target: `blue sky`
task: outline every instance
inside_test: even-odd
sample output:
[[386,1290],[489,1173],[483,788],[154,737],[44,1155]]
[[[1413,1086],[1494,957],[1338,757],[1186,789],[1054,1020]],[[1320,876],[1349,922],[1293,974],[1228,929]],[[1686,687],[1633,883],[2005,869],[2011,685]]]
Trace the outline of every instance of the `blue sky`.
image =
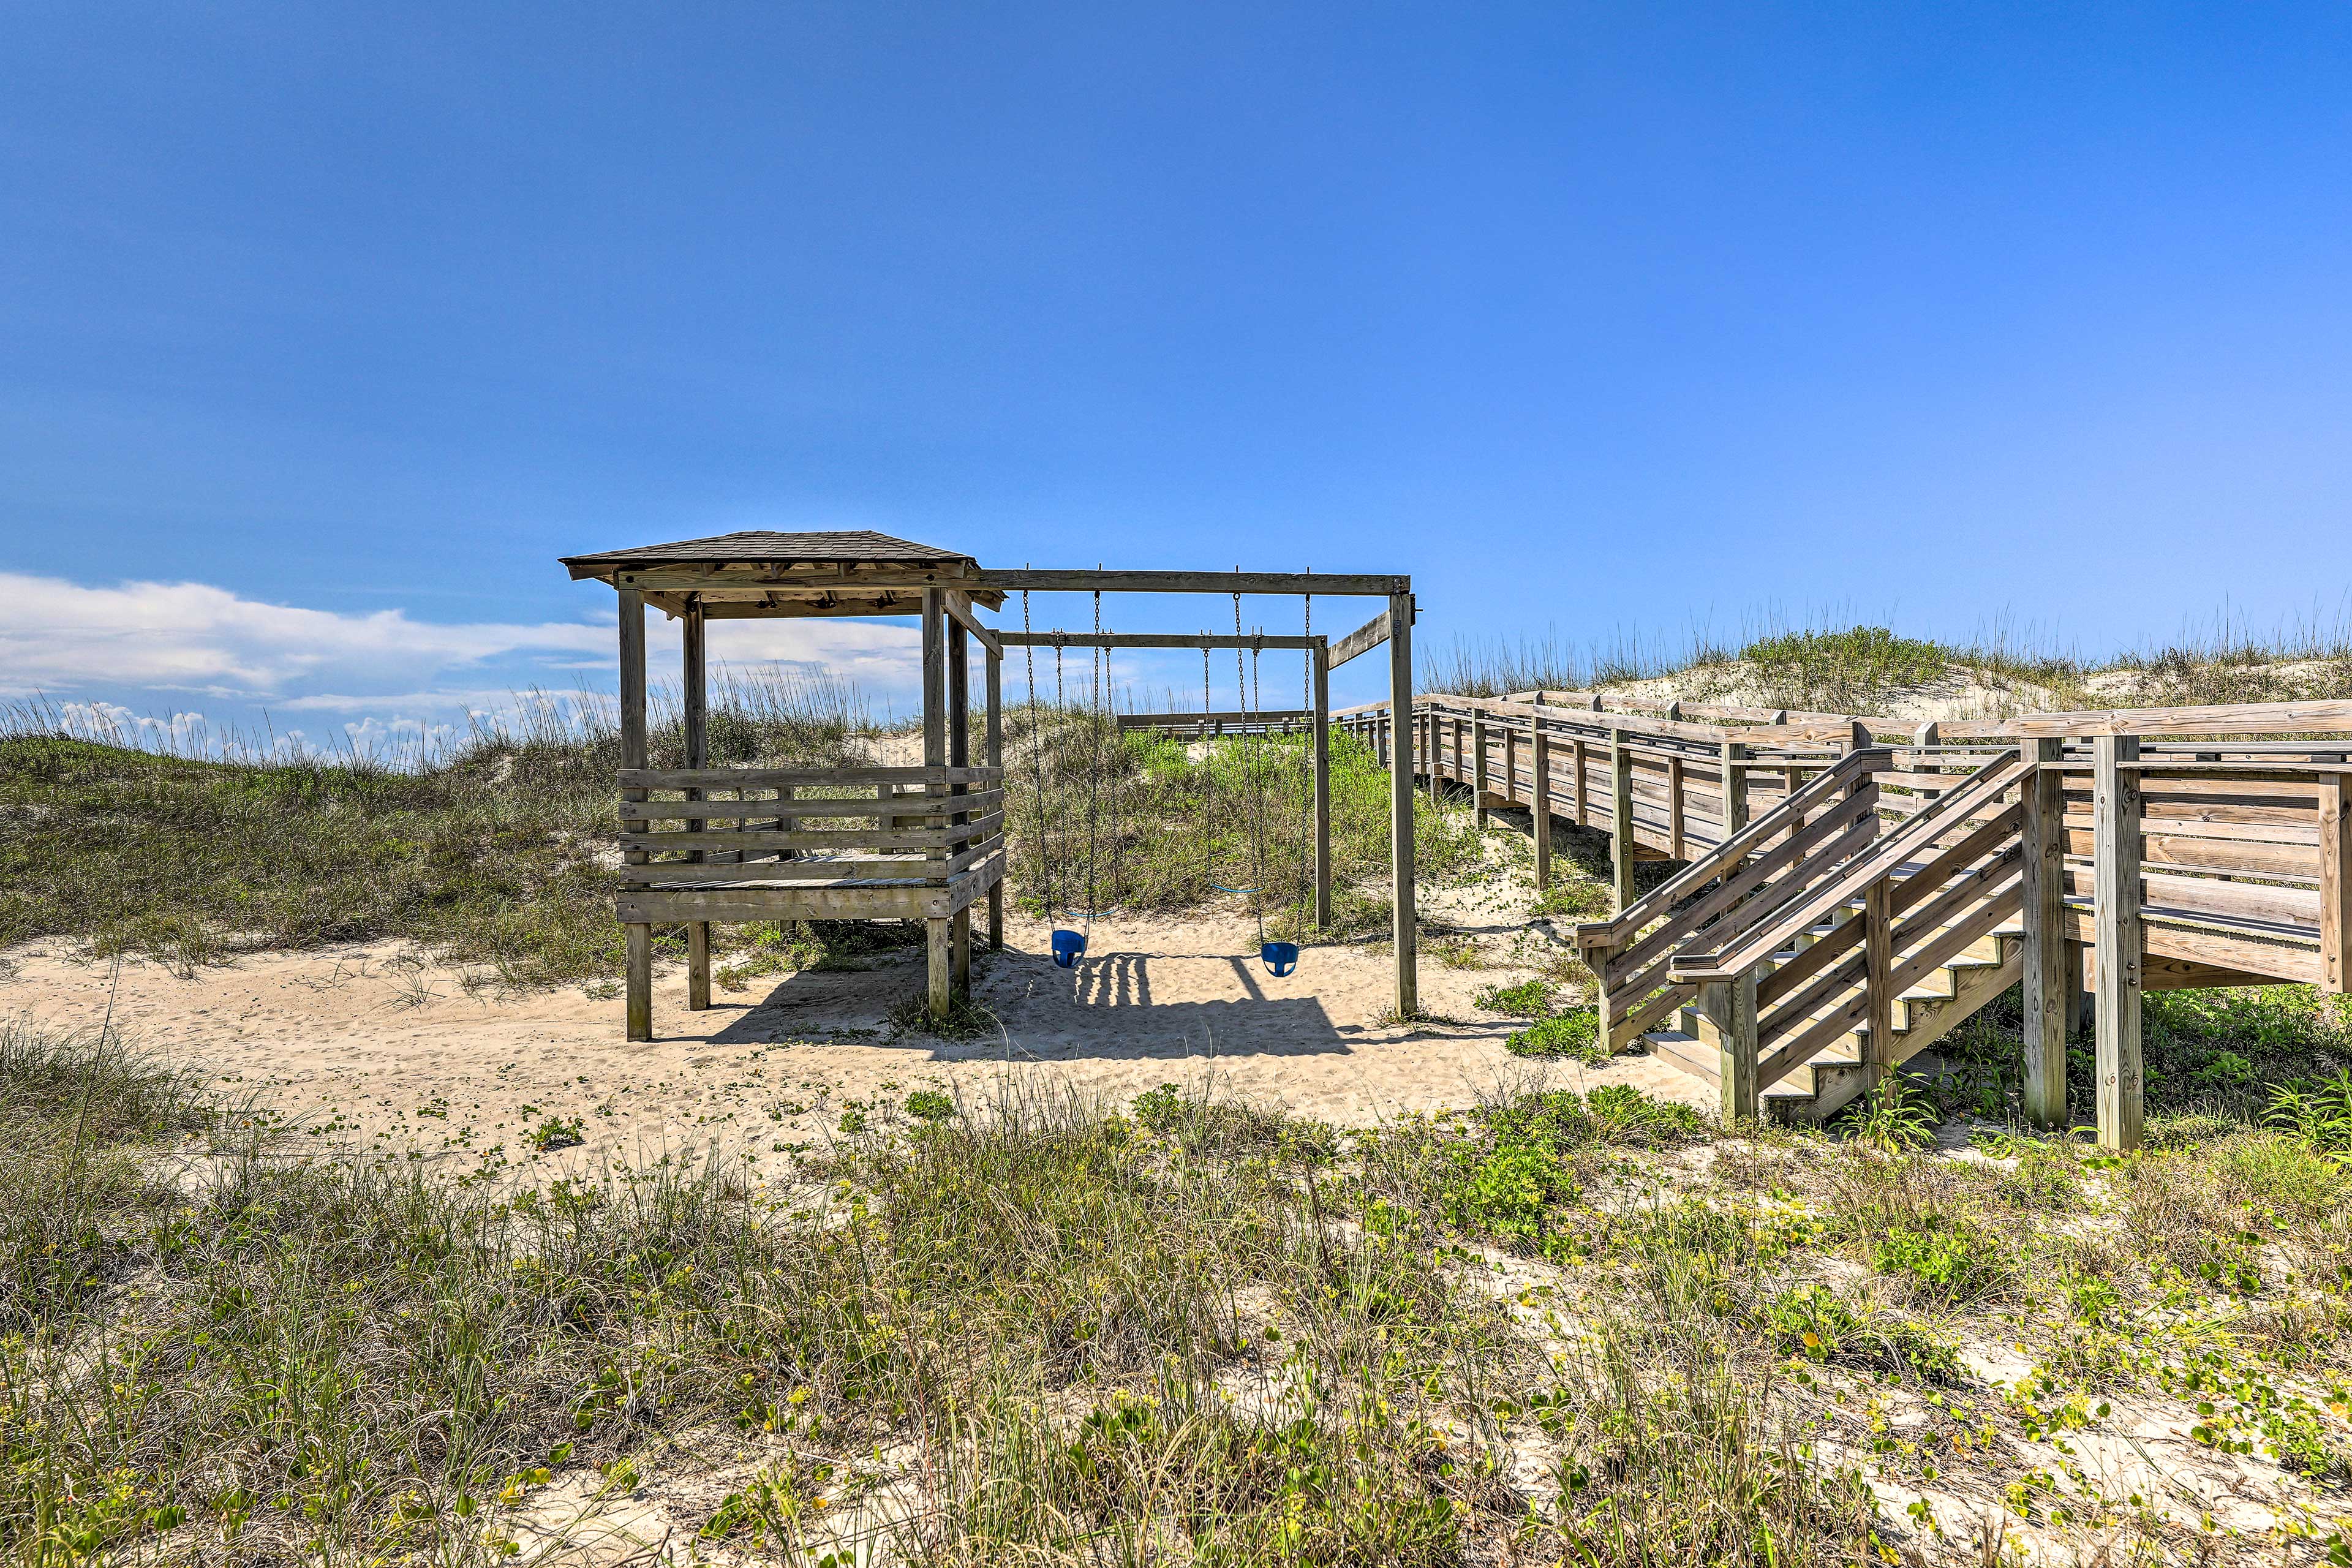
[[[14,5],[0,50],[0,690],[335,736],[449,719],[521,688],[610,684],[610,594],[564,579],[556,554],[750,527],[872,527],[1012,563],[1410,571],[1421,591],[1423,642],[1551,628],[1570,643],[1841,613],[1960,637],[2000,616],[2094,650],[2164,637],[2227,606],[2250,621],[2342,610],[2352,573],[2352,10],[2339,5],[1927,6],[374,6]],[[902,692],[906,626],[722,628],[721,658],[824,659]],[[1213,626],[1230,605],[1130,600],[1109,614],[1120,629]],[[1249,618],[1290,630],[1295,605],[1267,603]]]

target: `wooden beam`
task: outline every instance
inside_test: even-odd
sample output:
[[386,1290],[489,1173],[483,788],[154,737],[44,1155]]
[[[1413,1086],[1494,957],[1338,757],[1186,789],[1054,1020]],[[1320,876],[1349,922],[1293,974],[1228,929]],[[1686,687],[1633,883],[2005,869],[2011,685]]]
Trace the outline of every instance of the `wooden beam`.
[[1009,647],[1094,647],[1148,649],[1252,649],[1301,651],[1321,647],[1328,640],[1319,637],[1285,635],[1179,634],[1098,634],[1054,631],[1034,632],[1004,632],[999,634],[1003,645]]
[[2321,991],[2339,995],[2352,986],[2352,812],[2346,778],[2339,774],[2320,784],[2317,803],[2320,912],[2319,922]]
[[[1474,715],[1470,722],[1470,740],[1474,754],[1471,766],[1475,824],[1483,829],[1489,820],[1486,801],[1488,787],[1487,734],[1484,715]],[[1455,738],[1458,748],[1461,731],[1460,721],[1455,720]]]
[[[946,620],[943,591],[932,588],[924,590],[921,622],[922,649],[922,710],[925,766],[948,766],[949,726]],[[944,1017],[952,1005],[949,918],[933,916],[927,921],[928,1005],[933,1017]],[[943,795],[948,785],[927,786]]]
[[1329,689],[1328,649],[1318,647],[1311,651],[1313,714],[1310,733],[1313,773],[1315,858],[1314,875],[1314,913],[1318,929],[1328,929],[1331,922],[1331,834],[1329,756],[1328,752]]
[[948,615],[961,627],[980,642],[992,657],[1002,658],[1004,645],[998,633],[983,625],[978,618],[968,593],[951,591],[947,594],[945,601]]
[[1864,908],[1856,917],[1864,920],[1865,1026],[1864,1060],[1869,1080],[1874,1089],[1895,1067],[1892,1021],[1898,1003],[1894,984],[1895,963],[1893,939],[1892,877],[1880,877],[1864,890]]
[[[2066,1041],[2073,1007],[2064,900],[2064,777],[2054,768],[2040,767],[2022,783],[2021,866],[2024,1110],[2028,1120],[2048,1130],[2067,1126]],[[2036,738],[2023,743],[2039,763],[2056,760],[2063,742],[2053,738]]]
[[[961,768],[970,764],[970,684],[968,627],[954,615],[956,594],[945,595],[950,622],[946,627],[949,767]],[[971,921],[968,906],[950,918],[951,982],[958,995],[970,995]],[[967,785],[950,785],[950,797],[968,794]],[[957,826],[968,823],[970,815],[959,812],[952,820]]]
[[1533,782],[1531,810],[1533,830],[1536,879],[1539,892],[1549,889],[1551,876],[1550,770],[1549,738],[1539,723],[1533,728],[1531,738],[1531,761]]
[[1291,723],[1304,722],[1312,715],[1306,710],[1244,710],[1182,711],[1120,714],[1116,717],[1121,729],[1181,728],[1199,725],[1204,722],[1219,724]]
[[1748,748],[1739,742],[1727,741],[1720,745],[1718,755],[1720,792],[1722,803],[1718,845],[1727,842],[1748,823],[1748,773],[1742,763],[1748,760]]
[[1389,639],[1391,634],[1388,612],[1383,612],[1332,645],[1330,651],[1330,668],[1336,668],[1380,646]]
[[1633,816],[1633,753],[1624,744],[1622,731],[1612,730],[1607,742],[1612,784],[1612,887],[1615,902],[1614,912],[1621,912],[1633,902],[1633,870],[1637,851]]
[[[1395,963],[1395,1013],[1401,1021],[1418,1016],[1417,955],[1417,920],[1415,903],[1415,809],[1408,730],[1394,737],[1396,762],[1391,773],[1392,943]],[[1410,718],[1414,688],[1411,632],[1413,606],[1410,593],[1399,591],[1391,595],[1387,615],[1393,631],[1390,642],[1390,694],[1391,713]]]
[[2098,1139],[2103,1147],[2125,1152],[2139,1147],[2144,1111],[2141,986],[2142,944],[2140,837],[2142,809],[2138,778],[2119,765],[2137,757],[2137,737],[2105,733],[2094,738],[2095,915]]
[[[1001,652],[992,652],[986,663],[985,691],[985,765],[1001,771],[1003,765],[1003,669]],[[992,950],[1001,950],[1004,943],[1003,887],[1001,880],[991,885],[988,897],[988,942]]]
[[[618,594],[620,739],[622,768],[645,768],[647,763],[646,668],[645,606],[642,593],[632,587],[622,587]],[[625,1037],[630,1041],[652,1040],[650,926],[644,921],[632,921],[625,924]],[[648,858],[644,851],[625,852],[625,862],[641,864]]]
[[2034,714],[2005,721],[1943,724],[1946,739],[2022,736],[2095,737],[2101,734],[2169,735],[2229,735],[2341,733],[2352,731],[2352,700],[2334,700],[2082,710]]
[[1176,571],[1035,570],[985,569],[968,585],[1008,592],[1128,592],[1196,594],[1304,595],[1409,598],[1410,576],[1388,575]]
[[[691,771],[709,767],[707,691],[706,628],[703,606],[698,595],[689,595],[681,626],[682,663],[682,722],[687,767]],[[688,924],[688,1006],[690,1011],[709,1010],[710,1003],[710,926],[706,921]],[[687,791],[689,801],[702,797],[699,788]],[[698,851],[690,858],[698,863],[705,857]],[[693,820],[688,828],[700,828],[704,824]]]
[[1733,979],[1708,983],[1699,986],[1699,1008],[1716,1034],[1718,1051],[1720,1110],[1726,1124],[1757,1120],[1759,1096],[1756,980],[1752,971]]

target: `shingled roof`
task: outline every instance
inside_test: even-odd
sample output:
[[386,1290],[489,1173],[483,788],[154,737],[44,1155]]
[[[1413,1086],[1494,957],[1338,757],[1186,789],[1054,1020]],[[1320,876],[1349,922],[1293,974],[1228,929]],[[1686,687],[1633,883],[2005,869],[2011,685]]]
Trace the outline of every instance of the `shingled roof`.
[[616,569],[667,564],[906,564],[976,563],[971,556],[863,530],[801,532],[751,531],[697,540],[651,544],[561,559],[575,578],[604,575]]

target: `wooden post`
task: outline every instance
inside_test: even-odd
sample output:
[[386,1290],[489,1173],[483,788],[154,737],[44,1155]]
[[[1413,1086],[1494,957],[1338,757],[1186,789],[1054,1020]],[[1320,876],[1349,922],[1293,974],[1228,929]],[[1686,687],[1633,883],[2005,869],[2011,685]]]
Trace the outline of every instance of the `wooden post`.
[[1518,771],[1517,735],[1516,728],[1507,726],[1503,731],[1503,763],[1501,793],[1505,799],[1517,804],[1517,775]]
[[2043,1128],[2063,1128],[2067,1121],[2066,1037],[2074,1001],[2069,990],[2069,946],[2064,900],[2064,775],[2053,765],[2063,758],[2063,741],[2041,738],[2025,742],[2041,766],[2022,784],[2021,871],[2024,1110],[2028,1120]]
[[1539,719],[1531,721],[1532,818],[1536,879],[1539,892],[1549,888],[1551,870],[1550,773],[1549,739]]
[[1667,766],[1669,859],[1678,862],[1687,859],[1685,847],[1685,761],[1679,753],[1669,756]]
[[2138,759],[2139,742],[2136,735],[2094,737],[2095,924],[2098,1138],[2102,1146],[2123,1152],[2140,1144],[2143,1116],[2141,851],[2142,793],[2137,776],[2119,765]]
[[[948,765],[958,768],[970,766],[970,682],[968,633],[961,622],[950,621],[945,627],[947,641]],[[971,942],[971,916],[969,905],[950,918],[951,984],[958,995],[970,996]],[[955,812],[953,821],[958,826],[970,824],[969,812]],[[959,783],[950,787],[950,795],[967,795],[968,786]],[[952,851],[957,854],[969,846],[958,845]]]
[[[1391,773],[1392,910],[1396,1012],[1401,1020],[1418,1016],[1415,888],[1414,805],[1410,766],[1401,766]],[[1391,711],[1410,714],[1414,685],[1412,648],[1412,597],[1408,592],[1389,596]]]
[[1589,824],[1588,763],[1588,743],[1579,735],[1571,740],[1571,799],[1573,820],[1580,827]]
[[2329,994],[2343,994],[2352,984],[2352,955],[2347,955],[2347,943],[2352,943],[2352,811],[2347,811],[2346,777],[2338,773],[2324,778],[2318,785],[2317,817],[2319,835],[2319,935],[2322,968],[2321,991]]
[[1318,929],[1328,928],[1331,921],[1331,834],[1328,735],[1329,719],[1329,676],[1327,647],[1318,647],[1310,650],[1312,664],[1312,721],[1311,741],[1314,799],[1314,919]]
[[[640,770],[647,766],[646,621],[642,592],[631,585],[618,589],[619,647],[620,766]],[[625,986],[626,1039],[649,1042],[653,1037],[651,1016],[651,963],[650,925],[640,921],[626,923]],[[630,850],[624,857],[629,864],[644,864],[648,857],[644,850]],[[645,800],[646,791],[622,791],[622,799]]]
[[1489,820],[1486,801],[1488,786],[1487,734],[1483,713],[1474,716],[1471,724],[1471,735],[1473,750],[1472,784],[1474,797],[1474,818],[1477,827],[1484,828]]
[[[682,719],[686,767],[696,769],[709,767],[707,709],[706,617],[700,594],[687,595],[682,621]],[[706,921],[688,923],[688,1004],[689,1010],[707,1010],[710,1004],[710,925]],[[683,792],[688,802],[705,798],[701,788],[689,788]],[[707,825],[698,818],[688,823],[689,829],[700,832]],[[698,863],[706,857],[698,851],[690,858]]]
[[[2066,942],[2066,997],[2065,1031],[2068,1039],[2081,1038],[2091,1029],[2095,1013],[2095,1001],[2091,994],[2087,976],[2091,969],[2088,942],[2075,939],[2070,934]],[[2066,929],[2071,932],[2074,922],[2070,913],[2065,919]]]
[[1755,974],[1751,971],[1733,980],[1704,983],[1699,989],[1700,1012],[1709,1020],[1717,1037],[1721,1115],[1727,1124],[1757,1119],[1759,1109],[1758,1017]]
[[1422,730],[1423,763],[1431,800],[1434,803],[1441,799],[1441,771],[1439,766],[1437,740],[1439,719],[1433,707],[1423,716]]
[[[985,765],[1001,773],[1003,766],[1003,678],[1002,657],[992,651],[988,654],[985,668]],[[1004,880],[1001,877],[989,888],[987,937],[990,949],[1000,950],[1004,946]]]
[[1621,912],[1633,902],[1633,872],[1635,862],[1633,775],[1633,756],[1624,743],[1622,731],[1613,728],[1609,732],[1609,759],[1612,781],[1612,883],[1616,911]]
[[1749,819],[1748,798],[1748,770],[1741,764],[1748,760],[1748,749],[1738,742],[1724,742],[1719,748],[1719,770],[1722,802],[1721,836],[1717,844],[1728,841]]
[[1892,936],[1892,879],[1882,876],[1864,889],[1864,921],[1866,1037],[1864,1058],[1869,1084],[1875,1088],[1895,1067],[1893,1019],[1896,1000],[1893,990],[1894,957]]
[[[922,705],[925,767],[944,767],[947,762],[948,734],[944,597],[940,589],[926,587],[922,594]],[[927,919],[928,1005],[934,1017],[944,1017],[952,1007],[953,985],[950,920],[944,916]],[[924,793],[929,797],[944,796],[944,785],[928,785]],[[932,851],[926,858],[944,858],[945,850]],[[936,816],[926,826],[937,824]]]

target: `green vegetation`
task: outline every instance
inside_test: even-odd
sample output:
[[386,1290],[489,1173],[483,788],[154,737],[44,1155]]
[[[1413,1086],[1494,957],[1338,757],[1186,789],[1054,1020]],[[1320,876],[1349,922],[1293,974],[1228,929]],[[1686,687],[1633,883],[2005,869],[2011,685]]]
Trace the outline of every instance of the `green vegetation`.
[[1506,1049],[1517,1056],[1569,1058],[1596,1066],[1608,1061],[1610,1054],[1600,1046],[1598,1011],[1592,1007],[1584,1007],[1545,1018],[1528,1028],[1512,1032],[1506,1039]]
[[1844,630],[1796,632],[1754,640],[1737,656],[1748,664],[1759,683],[1764,700],[1772,706],[1851,713],[1875,713],[1892,689],[1926,685],[1941,679],[1954,657],[1952,650],[1935,643],[1896,636],[1887,628],[1858,626]]
[[[403,936],[508,985],[542,984],[619,973],[622,936],[610,913],[619,879],[607,859],[616,825],[617,734],[607,713],[541,702],[509,729],[483,731],[413,768],[344,753],[228,761],[171,755],[68,737],[50,714],[22,707],[0,717],[0,947],[44,935],[79,939],[97,952],[144,953],[184,968],[247,952]],[[832,682],[721,680],[709,710],[713,761],[848,761],[866,721],[855,694]],[[683,733],[673,715],[656,725],[650,746],[655,766],[681,765]]]
[[[2216,1542],[2200,1510],[2211,1478],[2183,1471],[2129,1499],[2076,1450],[2153,1410],[2200,1452],[2336,1483],[2352,1471],[2352,1300],[2341,1266],[2352,1173],[2337,1150],[2341,1085],[2303,1089],[2273,1130],[2232,1129],[2121,1161],[2063,1142],[1988,1136],[1978,1158],[1765,1128],[1734,1136],[1629,1088],[1503,1094],[1466,1113],[1409,1117],[1357,1136],[1171,1082],[1116,1110],[1044,1086],[959,1100],[919,1088],[768,1189],[667,1162],[495,1194],[392,1164],[295,1161],[181,1079],[101,1041],[16,1028],[0,1035],[0,1111],[16,1155],[0,1173],[9,1268],[0,1299],[0,1534],[21,1560],[494,1561],[611,1510],[651,1510],[688,1536],[799,1562],[890,1546],[905,1561],[1338,1563],[1491,1560],[1821,1565],[1939,1556],[1935,1512],[1874,1506],[1857,1465],[1888,1495],[1998,1499],[2000,1528],[2193,1559]],[[2030,1366],[1985,1382],[1986,1346]]]
[[2180,706],[2352,697],[2352,620],[2309,618],[2259,631],[2225,613],[2169,640],[2092,657],[2051,637],[2037,637],[1999,621],[1962,642],[1914,637],[1885,626],[1793,626],[1767,616],[1735,645],[1697,627],[1678,639],[1621,633],[1584,649],[1566,645],[1556,634],[1461,640],[1432,649],[1423,663],[1423,689],[1475,697],[1538,689],[1573,692],[1681,675],[1684,700],[1707,700],[1742,669],[1754,694],[1771,705],[1864,714],[1880,711],[1897,689],[1943,682],[1955,671],[2032,691],[2038,707]]
[[[622,933],[614,922],[616,737],[606,717],[590,708],[540,705],[521,728],[485,731],[411,768],[346,754],[234,760],[164,754],[68,736],[51,715],[20,707],[0,722],[0,946],[44,936],[77,939],[95,953],[136,952],[186,969],[246,952],[404,937],[497,984],[522,986],[611,977],[620,971]],[[1264,886],[1270,926],[1295,934],[1304,881],[1302,741],[1230,738],[1202,749],[1153,737],[1126,736],[1082,713],[1016,711],[1008,823],[1014,895],[1039,909],[1049,866],[1056,905],[1084,904],[1090,838],[1100,904],[1175,910],[1233,897],[1217,889]],[[849,763],[862,758],[871,736],[860,702],[838,686],[722,681],[709,709],[715,763]],[[801,969],[857,969],[913,933],[864,922],[717,928],[715,979],[727,991]],[[1373,880],[1388,859],[1388,781],[1360,741],[1333,737],[1334,859],[1339,879]],[[1421,813],[1417,848],[1425,875],[1442,879],[1477,864],[1477,837],[1463,813]],[[1386,903],[1343,886],[1334,901],[1341,935],[1380,931],[1389,923]],[[652,736],[655,766],[682,763],[682,732],[670,718]],[[1035,752],[1042,742],[1046,785],[1041,858]],[[682,933],[662,931],[659,950],[682,954]]]
[[[1271,929],[1294,937],[1311,886],[1312,847],[1307,836],[1309,786],[1303,737],[1228,737],[1205,743],[1140,732],[1120,733],[1110,721],[1084,712],[1024,709],[1009,716],[1007,829],[1017,895],[1028,908],[1040,910],[1048,892],[1056,908],[1085,910],[1090,893],[1099,908],[1176,910],[1223,899],[1262,900]],[[1362,738],[1337,732],[1329,739],[1335,928],[1339,935],[1383,931],[1391,921],[1386,903],[1347,886],[1384,879],[1390,858],[1390,782]],[[1416,815],[1416,867],[1423,877],[1440,881],[1479,865],[1478,836],[1465,813],[1423,810]],[[1221,893],[1220,889],[1255,889],[1256,895]]]
[[1487,986],[1475,996],[1475,1005],[1482,1009],[1521,1017],[1540,1018],[1549,1015],[1556,987],[1544,979],[1535,979],[1509,986]]

